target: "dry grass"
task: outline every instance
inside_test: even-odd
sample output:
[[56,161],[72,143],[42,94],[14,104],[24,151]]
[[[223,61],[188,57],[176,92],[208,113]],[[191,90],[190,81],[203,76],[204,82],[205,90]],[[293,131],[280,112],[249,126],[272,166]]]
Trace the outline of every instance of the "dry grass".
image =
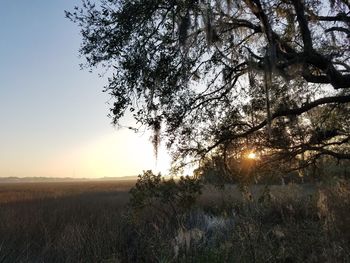
[[156,206],[146,208],[143,213],[139,214],[139,220],[130,227],[135,229],[133,241],[134,247],[144,248],[142,252],[131,258],[130,262],[232,262],[327,262],[331,263],[340,262],[350,262],[350,238],[349,233],[350,203],[350,185],[345,182],[340,182],[333,186],[321,185],[317,186],[303,185],[274,186],[267,188],[260,186],[255,186],[241,194],[236,186],[227,187],[222,192],[210,186],[205,187],[204,193],[195,208],[183,214],[169,214],[159,213]]
[[[222,191],[207,185],[196,206],[183,214],[167,218],[155,207],[148,207],[135,218],[133,212],[126,208],[129,198],[128,191],[134,182],[128,181],[91,181],[85,182],[6,184],[0,185],[0,262],[236,262],[350,262],[350,230],[349,226],[350,210],[350,185],[346,181],[330,186],[295,185],[281,186],[271,186],[268,190],[262,186],[252,186],[243,196],[236,186],[228,186]],[[182,228],[173,224],[175,218],[183,223]]]
[[[247,188],[245,194],[243,194],[240,188],[236,185],[227,185],[223,188],[219,188],[212,185],[206,185],[203,190],[204,194],[200,197],[198,201],[200,205],[207,206],[205,205],[216,206],[224,203],[233,202],[240,202],[248,198],[255,200],[259,199],[259,197],[263,195],[265,190],[265,185],[253,185]],[[285,186],[277,185],[272,185],[268,186],[270,193],[272,197],[279,200],[288,198],[291,199],[297,199],[306,198],[314,194],[317,188],[315,185],[309,184],[300,185],[294,184],[290,184]]]
[[100,262],[114,257],[120,249],[119,237],[122,230],[122,212],[129,199],[128,191],[135,181],[90,181],[83,182],[45,183],[0,184],[0,262]]
[[93,180],[89,181],[58,182],[13,183],[0,183],[0,204],[18,202],[50,198],[56,198],[69,196],[89,193],[116,192],[114,191],[124,192],[128,192],[135,183],[135,180],[116,180],[106,181]]

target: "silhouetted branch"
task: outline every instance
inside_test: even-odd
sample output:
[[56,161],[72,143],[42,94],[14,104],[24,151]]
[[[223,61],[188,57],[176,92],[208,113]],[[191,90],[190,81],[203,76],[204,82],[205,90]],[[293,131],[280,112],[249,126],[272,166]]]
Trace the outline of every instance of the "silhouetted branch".
[[[350,95],[346,95],[342,96],[337,96],[321,98],[309,103],[305,104],[299,108],[279,110],[272,115],[271,120],[273,120],[279,117],[288,116],[296,116],[308,111],[318,106],[327,104],[336,103],[343,104],[341,103],[346,103],[350,102]],[[238,134],[234,134],[218,141],[211,146],[204,150],[204,155],[220,145],[228,141],[231,141],[240,138],[245,137],[261,129],[267,125],[267,119],[266,119],[257,125],[244,132]]]

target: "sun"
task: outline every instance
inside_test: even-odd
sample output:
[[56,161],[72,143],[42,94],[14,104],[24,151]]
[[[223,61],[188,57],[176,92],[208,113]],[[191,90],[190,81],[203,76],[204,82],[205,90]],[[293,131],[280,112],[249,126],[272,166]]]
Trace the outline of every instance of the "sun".
[[252,152],[250,152],[247,156],[248,159],[257,159],[257,157],[256,153]]

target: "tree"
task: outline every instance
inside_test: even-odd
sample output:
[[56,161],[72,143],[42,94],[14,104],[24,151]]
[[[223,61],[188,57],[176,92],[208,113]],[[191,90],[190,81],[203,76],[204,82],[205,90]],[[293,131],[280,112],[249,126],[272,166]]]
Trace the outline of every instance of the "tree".
[[130,111],[137,123],[148,126],[155,131],[154,144],[158,145],[160,136],[167,138],[168,146],[173,149],[174,159],[183,159],[188,156],[201,158],[209,153],[221,151],[228,155],[232,152],[252,149],[259,150],[271,161],[289,161],[292,167],[306,166],[325,155],[341,159],[349,159],[350,119],[350,4],[349,0],[245,0],[241,1],[199,0],[102,0],[97,6],[88,0],[83,0],[83,5],[72,12],[66,12],[66,16],[80,26],[83,39],[80,52],[86,59],[85,66],[93,68],[99,65],[112,69],[112,74],[105,89],[114,98],[114,105],[111,111],[114,123],[118,124],[125,112]]

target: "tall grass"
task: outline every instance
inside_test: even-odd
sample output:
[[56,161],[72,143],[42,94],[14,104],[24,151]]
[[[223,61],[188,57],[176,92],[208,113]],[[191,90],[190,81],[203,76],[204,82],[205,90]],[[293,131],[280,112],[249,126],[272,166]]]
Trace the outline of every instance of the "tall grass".
[[121,249],[119,237],[121,233],[121,212],[128,199],[127,192],[95,192],[91,193],[62,197],[39,199],[0,205],[0,262],[98,262],[112,259]]
[[136,211],[127,206],[129,196],[126,188],[112,191],[94,190],[59,196],[4,203],[0,203],[0,262],[228,262],[350,262],[350,184],[346,180],[331,184],[308,187],[293,186],[253,187],[243,195],[234,187],[228,187],[221,192],[210,187],[205,187],[202,196],[192,208],[176,213],[170,207],[168,212],[160,202]]
[[[240,198],[237,192],[230,198],[217,198],[215,202],[211,202],[213,195],[208,192],[203,193],[205,198],[193,208],[181,214],[169,214],[159,213],[156,206],[144,208],[143,213],[138,213],[138,220],[131,223],[130,229],[137,229],[133,236],[134,247],[145,248],[137,251],[137,256],[133,257],[130,262],[293,262],[350,262],[350,240],[349,236],[350,200],[350,184],[345,181],[341,181],[333,186],[320,186],[312,191],[306,189],[306,194],[301,194],[299,186],[280,186],[273,191],[269,188],[261,189],[255,193],[244,193]],[[129,255],[134,255],[131,250]]]

